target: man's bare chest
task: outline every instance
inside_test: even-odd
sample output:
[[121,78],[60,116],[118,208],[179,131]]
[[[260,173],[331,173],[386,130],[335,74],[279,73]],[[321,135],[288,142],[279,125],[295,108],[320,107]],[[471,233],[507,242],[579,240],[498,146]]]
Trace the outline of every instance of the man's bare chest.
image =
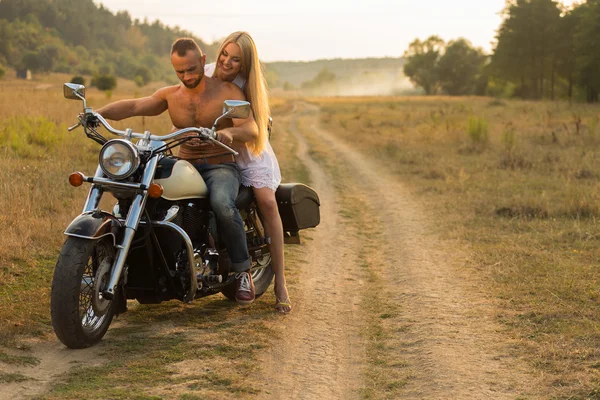
[[175,126],[179,128],[192,127],[211,127],[214,122],[221,114],[222,105],[220,101],[206,96],[175,96],[168,101],[168,110],[172,121]]

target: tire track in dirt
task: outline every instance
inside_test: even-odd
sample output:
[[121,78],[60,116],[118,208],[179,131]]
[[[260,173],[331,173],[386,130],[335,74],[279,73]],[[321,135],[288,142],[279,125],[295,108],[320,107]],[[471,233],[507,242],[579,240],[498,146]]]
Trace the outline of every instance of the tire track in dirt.
[[[379,272],[385,280],[388,299],[399,305],[401,315],[392,321],[398,328],[398,340],[394,350],[398,359],[408,361],[412,376],[402,393],[402,399],[514,399],[524,395],[528,398],[537,398],[534,394],[536,378],[529,373],[525,364],[511,355],[511,344],[502,333],[503,328],[494,321],[495,308],[476,275],[460,266],[461,255],[436,238],[431,231],[432,222],[403,186],[381,165],[372,162],[340,140],[318,126],[319,108],[305,103],[300,107],[303,113],[310,113],[310,121],[317,121],[312,128],[322,142],[336,153],[338,162],[352,166],[355,170],[353,187],[362,193],[376,212],[375,218],[379,218],[384,235],[385,263]],[[321,194],[328,185],[324,175],[315,176]],[[308,158],[307,165],[312,172],[319,169]],[[345,240],[339,236],[328,236],[330,241]],[[332,234],[325,229],[319,233],[326,236]]]
[[[297,130],[297,118],[293,116],[289,126],[289,133],[298,140],[298,156],[308,169],[313,186],[319,195],[321,203],[321,223],[312,235],[312,240],[306,246],[305,260],[299,266],[298,287],[294,292],[292,312],[281,325],[281,336],[271,348],[263,361],[263,368],[266,391],[272,399],[348,399],[358,398],[358,390],[361,385],[365,350],[358,333],[363,320],[358,313],[362,281],[355,279],[363,274],[359,269],[352,243],[357,239],[345,237],[338,212],[339,208],[330,179],[323,170],[308,154],[308,146]],[[338,246],[338,241],[345,241],[344,246]]]

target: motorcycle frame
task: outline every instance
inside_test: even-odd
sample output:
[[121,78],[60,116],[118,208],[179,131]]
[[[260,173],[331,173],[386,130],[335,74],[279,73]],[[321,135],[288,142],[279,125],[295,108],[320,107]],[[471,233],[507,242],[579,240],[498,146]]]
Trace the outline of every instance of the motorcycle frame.
[[[108,235],[112,236],[117,251],[111,270],[110,278],[106,288],[102,293],[103,298],[111,300],[115,297],[131,245],[141,220],[148,197],[148,189],[153,180],[161,155],[155,155],[145,164],[140,183],[119,182],[105,177],[99,165],[93,177],[84,177],[84,181],[92,183],[82,213],[75,218],[64,233],[68,236],[73,236],[93,240],[97,240]],[[196,263],[195,265],[193,245],[187,233],[180,227],[168,221],[149,221],[153,227],[170,229],[180,235],[186,247],[189,266],[190,290],[186,292],[182,300],[187,303],[191,302],[195,297],[198,289]],[[124,221],[110,213],[99,210],[99,204],[105,191],[111,188],[135,192],[134,198]],[[148,140],[143,139],[139,142],[147,142],[148,146],[138,143],[138,147],[156,149],[165,145],[164,141]],[[86,229],[85,222],[95,213],[103,216],[102,222]],[[106,220],[116,220],[121,225],[115,230],[112,226],[108,233]]]

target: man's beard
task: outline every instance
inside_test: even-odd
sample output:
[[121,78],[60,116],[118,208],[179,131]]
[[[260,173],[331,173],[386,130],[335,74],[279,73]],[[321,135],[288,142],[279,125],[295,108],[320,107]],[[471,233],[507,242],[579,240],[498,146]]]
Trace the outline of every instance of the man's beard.
[[201,81],[203,77],[201,75],[198,79],[190,84],[186,84],[185,82],[182,82],[186,88],[193,89],[198,86]]

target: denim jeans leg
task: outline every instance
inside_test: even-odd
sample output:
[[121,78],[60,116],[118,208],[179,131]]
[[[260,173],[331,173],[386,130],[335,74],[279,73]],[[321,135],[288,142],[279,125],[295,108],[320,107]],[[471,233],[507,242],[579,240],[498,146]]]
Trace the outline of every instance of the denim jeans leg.
[[251,266],[247,245],[244,227],[239,211],[235,206],[235,200],[238,194],[240,183],[240,174],[236,164],[232,163],[225,163],[214,165],[201,165],[196,167],[201,174],[208,188],[210,204],[216,216],[219,230],[219,239],[225,244],[231,261],[233,270],[239,272],[248,270]]

